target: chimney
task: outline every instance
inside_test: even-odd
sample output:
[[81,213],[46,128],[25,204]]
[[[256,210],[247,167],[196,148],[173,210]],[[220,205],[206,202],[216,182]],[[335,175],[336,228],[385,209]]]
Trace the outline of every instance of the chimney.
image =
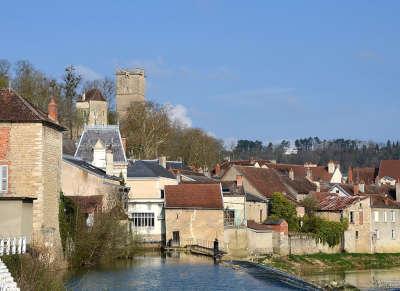
[[159,165],[163,167],[164,168],[166,168],[166,156],[162,156],[160,157],[159,158]]
[[106,174],[112,176],[113,174],[113,167],[114,169],[113,162],[113,153],[111,147],[109,147],[106,151]]
[[348,173],[348,183],[353,183],[353,170],[352,166],[349,166]]
[[121,137],[123,149],[124,149],[126,155],[126,142],[127,138],[125,137]]
[[333,174],[335,170],[335,164],[332,160],[328,162],[328,172],[329,174]]
[[214,171],[216,176],[219,177],[221,173],[221,168],[218,162],[215,166]]
[[289,178],[292,180],[294,180],[294,172],[293,168],[290,168],[289,173]]
[[363,181],[362,180],[359,184],[359,192],[364,193],[365,193],[365,182]]
[[358,195],[359,193],[359,184],[355,184],[354,183],[353,188],[354,195]]
[[241,175],[237,175],[236,178],[236,183],[237,187],[242,187],[243,185],[243,176]]
[[48,116],[52,121],[57,122],[58,122],[57,109],[57,104],[54,98],[55,97],[51,97],[50,101],[48,105]]

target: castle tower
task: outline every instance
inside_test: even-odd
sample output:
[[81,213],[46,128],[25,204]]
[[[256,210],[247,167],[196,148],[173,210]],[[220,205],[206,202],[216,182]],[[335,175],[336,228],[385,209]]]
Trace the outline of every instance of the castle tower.
[[137,68],[132,70],[117,70],[116,75],[116,94],[117,112],[119,117],[123,117],[132,102],[145,102],[145,78],[146,78],[144,69]]

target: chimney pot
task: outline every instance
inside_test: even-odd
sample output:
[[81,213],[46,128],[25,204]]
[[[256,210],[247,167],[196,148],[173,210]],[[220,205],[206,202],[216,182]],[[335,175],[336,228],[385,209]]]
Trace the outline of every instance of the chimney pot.
[[51,97],[50,101],[48,105],[48,116],[52,121],[57,122],[58,122],[57,104],[54,98],[55,97]]

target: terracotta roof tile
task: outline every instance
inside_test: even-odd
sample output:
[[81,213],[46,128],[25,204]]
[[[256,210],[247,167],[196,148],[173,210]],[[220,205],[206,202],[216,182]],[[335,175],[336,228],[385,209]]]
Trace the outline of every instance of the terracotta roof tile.
[[220,184],[182,184],[178,185],[169,185],[165,186],[165,208],[184,208],[207,209],[223,209],[223,202]]
[[385,177],[386,176],[390,177],[396,180],[398,180],[400,177],[400,160],[382,160],[380,163],[378,176],[381,178]]
[[65,128],[60,125],[49,118],[47,114],[39,109],[17,94],[15,91],[7,89],[0,89],[0,122],[40,122],[57,129],[60,131],[65,131]]
[[354,203],[366,198],[366,196],[339,196],[336,194],[324,193],[318,192],[320,193],[314,193],[313,195],[319,203],[318,208],[319,211],[340,211],[348,207]]
[[88,90],[85,94],[85,99],[80,101],[89,101],[87,100],[96,101],[106,101],[105,97],[103,95],[100,90],[99,90],[95,88]]

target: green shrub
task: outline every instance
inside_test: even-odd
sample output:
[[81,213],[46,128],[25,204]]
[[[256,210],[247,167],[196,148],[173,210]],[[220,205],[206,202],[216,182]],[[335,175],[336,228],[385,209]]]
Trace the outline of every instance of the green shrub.
[[299,228],[299,221],[297,215],[296,206],[290,201],[281,193],[275,192],[272,196],[270,203],[270,219],[284,219],[287,221],[289,230],[292,231],[297,231]]

